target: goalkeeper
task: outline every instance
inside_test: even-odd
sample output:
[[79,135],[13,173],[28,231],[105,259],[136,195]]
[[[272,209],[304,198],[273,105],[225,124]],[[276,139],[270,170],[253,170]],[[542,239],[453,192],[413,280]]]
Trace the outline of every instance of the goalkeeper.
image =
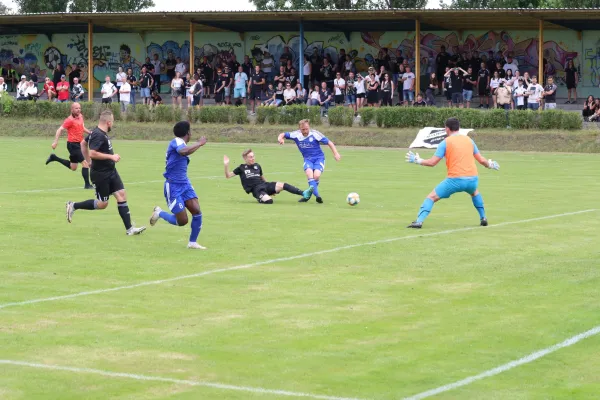
[[433,167],[445,157],[448,171],[447,178],[438,185],[427,197],[422,204],[416,221],[412,222],[407,228],[421,229],[424,221],[430,213],[435,202],[441,199],[448,198],[454,193],[465,192],[471,195],[473,204],[479,213],[481,226],[487,226],[488,222],[485,213],[483,200],[478,188],[478,171],[475,163],[475,159],[482,165],[490,169],[498,170],[499,166],[496,161],[484,159],[473,140],[467,136],[459,135],[460,124],[457,118],[449,118],[444,125],[448,137],[440,143],[434,155],[429,159],[421,159],[418,154],[411,151],[406,155],[406,161],[424,166]]

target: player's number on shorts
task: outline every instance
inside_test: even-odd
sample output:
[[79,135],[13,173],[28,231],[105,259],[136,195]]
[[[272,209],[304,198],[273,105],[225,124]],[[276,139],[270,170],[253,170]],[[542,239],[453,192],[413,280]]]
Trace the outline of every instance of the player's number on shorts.
[[179,208],[182,209],[184,208],[182,203],[179,203]]

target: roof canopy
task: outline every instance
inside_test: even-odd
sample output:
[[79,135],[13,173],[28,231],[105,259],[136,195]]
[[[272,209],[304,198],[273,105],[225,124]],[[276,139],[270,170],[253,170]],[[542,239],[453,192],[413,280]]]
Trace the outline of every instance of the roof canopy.
[[415,31],[415,20],[419,20],[423,31],[448,30],[452,31],[497,29],[510,30],[537,30],[539,20],[544,20],[544,29],[570,29],[579,31],[599,29],[600,9],[390,9],[386,10],[283,11],[219,11],[197,12],[78,13],[0,15],[0,35],[25,34],[86,33],[88,22],[92,22],[96,33],[124,32],[188,31],[190,23],[194,23],[196,32],[230,31],[241,32],[274,31],[278,32],[297,31],[301,20],[305,31],[330,31],[341,32],[364,31]]

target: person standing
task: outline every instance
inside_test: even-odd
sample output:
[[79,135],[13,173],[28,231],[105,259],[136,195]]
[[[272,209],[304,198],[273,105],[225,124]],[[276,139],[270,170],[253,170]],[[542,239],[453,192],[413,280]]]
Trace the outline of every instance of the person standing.
[[150,89],[153,85],[153,79],[151,74],[146,71],[148,70],[144,67],[142,67],[141,75],[139,80],[140,92],[143,103],[144,104],[150,105],[150,101],[151,93]]
[[160,80],[161,72],[164,68],[164,64],[162,62],[159,58],[159,55],[155,53],[151,62],[151,63],[153,67],[153,81],[154,85],[153,90],[160,94],[160,88],[161,84]]
[[[124,72],[122,67],[119,67],[116,76],[116,82],[117,92],[119,95],[121,88],[126,81],[127,83],[127,74]],[[121,97],[120,94],[117,98],[119,102],[121,101]],[[127,102],[129,103],[129,98],[128,96]]]
[[577,84],[579,79],[579,75],[572,59],[567,62],[567,65],[565,71],[566,84],[568,91],[568,99],[565,104],[577,104]]

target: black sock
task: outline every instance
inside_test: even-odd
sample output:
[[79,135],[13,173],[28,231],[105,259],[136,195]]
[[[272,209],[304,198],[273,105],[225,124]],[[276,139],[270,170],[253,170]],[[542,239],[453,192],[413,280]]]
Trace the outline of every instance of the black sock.
[[89,178],[89,168],[82,168],[82,175],[86,186],[88,186],[90,185]]
[[118,202],[118,211],[122,219],[125,226],[126,230],[129,230],[132,226],[129,208],[127,203],[126,201],[124,202]]
[[299,195],[303,195],[303,191],[293,186],[286,183],[285,182],[282,189],[293,194]]
[[90,200],[82,201],[83,202],[74,203],[74,209],[76,210],[80,209],[89,210],[94,210],[97,208],[96,205],[97,200],[91,199]]
[[70,165],[70,161],[65,159],[63,159],[55,155],[54,154],[53,161],[54,161],[58,162],[65,166],[66,168],[71,169]]

